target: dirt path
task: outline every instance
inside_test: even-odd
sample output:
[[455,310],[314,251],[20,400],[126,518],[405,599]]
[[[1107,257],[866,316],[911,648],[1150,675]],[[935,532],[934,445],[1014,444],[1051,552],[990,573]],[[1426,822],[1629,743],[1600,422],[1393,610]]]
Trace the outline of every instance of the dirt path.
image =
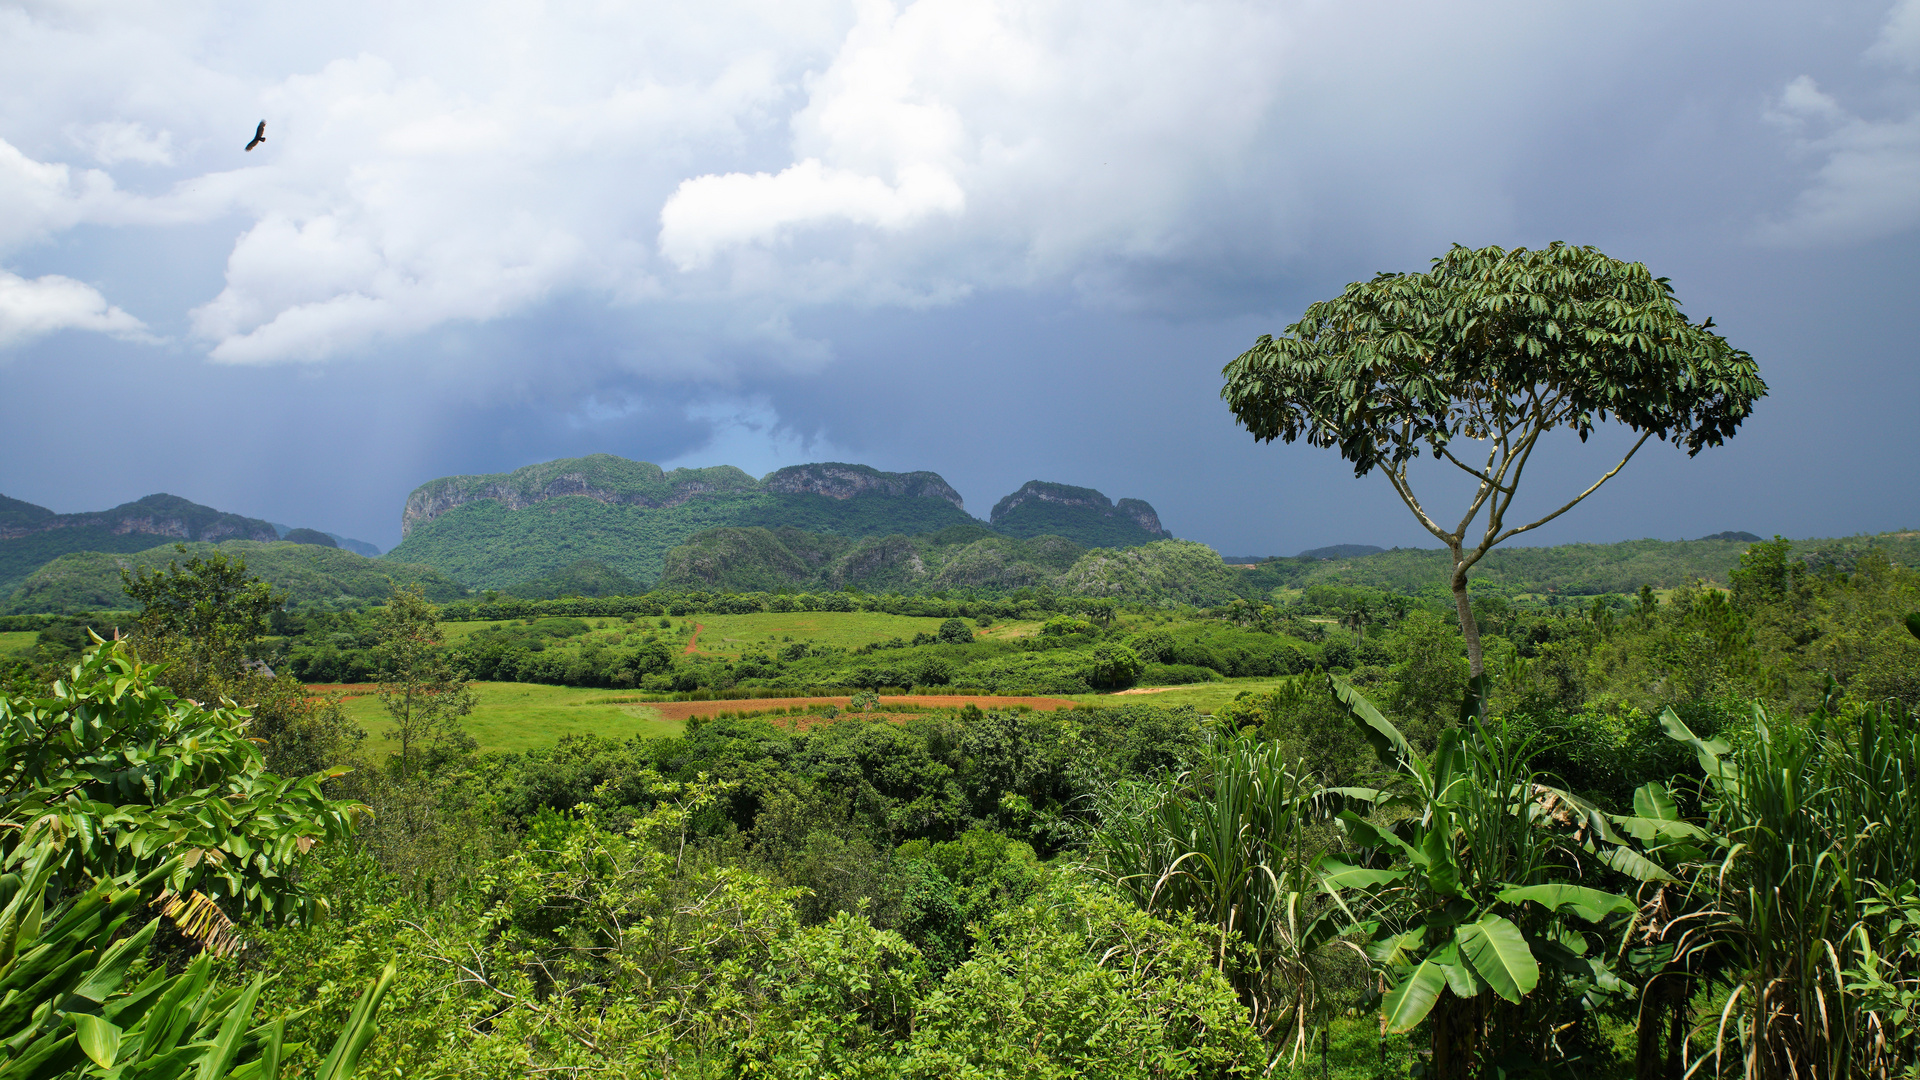
[[371,695],[378,692],[378,683],[359,683],[355,684],[306,684],[308,690],[318,695],[327,694],[336,694],[345,699]]
[[701,632],[704,628],[703,624],[695,623],[693,633],[689,641],[683,650],[683,655],[693,655],[696,651],[698,639]]
[[1179,689],[1183,687],[1154,687],[1152,688],[1132,688],[1114,692],[1115,696],[1143,694],[1154,694]]

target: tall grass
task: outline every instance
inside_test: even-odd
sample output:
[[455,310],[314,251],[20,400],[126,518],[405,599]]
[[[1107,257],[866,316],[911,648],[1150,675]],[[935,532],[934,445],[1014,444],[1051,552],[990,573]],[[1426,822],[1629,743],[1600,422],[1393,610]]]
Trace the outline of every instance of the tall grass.
[[1091,865],[1149,911],[1184,911],[1218,929],[1217,963],[1247,999],[1260,1030],[1291,1044],[1295,1058],[1306,1051],[1319,1004],[1326,946],[1346,923],[1332,918],[1313,868],[1322,850],[1320,826],[1336,807],[1313,780],[1284,758],[1278,745],[1251,737],[1221,732],[1192,769],[1164,784],[1119,787],[1103,795],[1087,848]]
[[1712,887],[1721,911],[1717,933],[1700,937],[1696,948],[1723,950],[1718,977],[1729,989],[1723,1009],[1708,1019],[1713,1049],[1693,1070],[1763,1080],[1791,1078],[1893,1077],[1920,1055],[1903,1007],[1894,996],[1872,993],[1861,972],[1876,964],[1882,985],[1910,984],[1918,976],[1912,951],[1885,949],[1899,906],[1871,901],[1910,885],[1920,865],[1920,725],[1908,710],[1890,704],[1866,708],[1842,717],[1816,716],[1811,724],[1774,720],[1756,708],[1751,741],[1736,753],[1702,755],[1709,772],[1708,818],[1727,845],[1719,865],[1699,868],[1695,881]]

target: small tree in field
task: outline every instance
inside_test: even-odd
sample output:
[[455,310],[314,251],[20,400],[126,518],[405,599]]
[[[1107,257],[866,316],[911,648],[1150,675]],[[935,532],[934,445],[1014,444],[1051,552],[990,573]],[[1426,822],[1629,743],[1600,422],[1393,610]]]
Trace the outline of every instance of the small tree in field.
[[[1362,477],[1378,467],[1416,517],[1452,554],[1451,585],[1474,679],[1484,674],[1480,639],[1468,600],[1468,571],[1495,545],[1555,519],[1602,486],[1653,436],[1685,445],[1690,456],[1732,435],[1767,389],[1751,356],[1682,313],[1666,278],[1654,278],[1643,264],[1619,262],[1592,248],[1556,243],[1542,250],[1454,247],[1423,274],[1381,274],[1314,305],[1279,338],[1267,334],[1225,368],[1223,394],[1237,421],[1261,441],[1304,439],[1315,446],[1336,447]],[[1627,453],[1595,482],[1556,509],[1522,525],[1506,523],[1525,468],[1542,435],[1564,426],[1585,440],[1596,424],[1611,418],[1640,434]],[[1415,496],[1408,469],[1424,450],[1477,480],[1476,491],[1459,523],[1450,529]],[[1483,509],[1487,514],[1476,538],[1469,538]]]
[[380,618],[378,656],[381,663],[378,695],[394,726],[391,737],[399,744],[396,765],[403,778],[417,773],[427,753],[444,749],[471,750],[473,742],[459,722],[474,706],[476,696],[452,666],[445,649],[437,610],[426,601],[419,586],[396,588]]

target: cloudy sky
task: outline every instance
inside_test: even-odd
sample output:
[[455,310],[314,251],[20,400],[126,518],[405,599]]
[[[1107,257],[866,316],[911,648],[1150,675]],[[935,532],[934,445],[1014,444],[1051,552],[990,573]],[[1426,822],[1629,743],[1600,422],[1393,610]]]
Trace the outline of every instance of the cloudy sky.
[[[817,459],[940,471],[979,514],[1027,479],[1057,480],[1151,501],[1174,532],[1235,554],[1288,553],[1325,543],[1432,544],[1377,476],[1357,481],[1331,451],[1253,443],[1217,399],[1221,365],[1312,302],[1380,269],[1418,270],[1448,245],[1588,243],[1672,278],[1685,305],[1756,356],[1773,393],[1732,443],[1692,459],[1666,445],[1646,449],[1608,489],[1537,535],[1546,542],[1690,537],[1729,528],[1806,537],[1919,526],[1920,1],[1506,3],[703,0],[699,3],[0,3],[0,7],[0,492],[69,512],[158,492],[393,545],[405,494],[423,480],[599,451],[671,465],[736,464],[754,473]],[[1564,444],[1528,481],[1537,506],[1592,481],[1621,440]],[[241,151],[263,116],[268,141]]]

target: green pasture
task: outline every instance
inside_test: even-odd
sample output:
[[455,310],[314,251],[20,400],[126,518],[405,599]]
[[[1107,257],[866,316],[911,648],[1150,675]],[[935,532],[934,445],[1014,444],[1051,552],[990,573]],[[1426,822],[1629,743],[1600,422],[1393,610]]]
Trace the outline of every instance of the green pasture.
[[[849,649],[899,638],[910,640],[918,633],[936,633],[944,619],[860,612],[772,612],[737,615],[698,615],[675,621],[676,630],[681,622],[696,622],[702,627],[697,647],[700,653],[734,657],[749,649],[779,648],[790,640],[817,646],[832,646]],[[1004,636],[1017,633],[1021,624],[1010,623],[993,627],[989,633]]]
[[33,631],[17,631],[13,632],[0,632],[0,655],[22,655],[30,653],[37,642],[38,634]]
[[1243,692],[1261,692],[1272,689],[1282,679],[1271,677],[1243,677],[1170,688],[1153,693],[1139,694],[1118,693],[1074,695],[1073,700],[1079,703],[1111,707],[1138,702],[1163,708],[1190,705],[1203,713],[1211,713]]
[[[683,728],[682,722],[662,719],[657,711],[643,704],[607,701],[623,696],[616,691],[504,682],[476,682],[471,684],[479,700],[473,712],[465,718],[465,727],[483,750],[523,750],[551,746],[566,734],[594,734],[622,740],[637,736],[679,735]],[[346,700],[344,710],[370,733],[365,749],[376,759],[398,749],[388,737],[392,724],[377,695],[369,694]]]

